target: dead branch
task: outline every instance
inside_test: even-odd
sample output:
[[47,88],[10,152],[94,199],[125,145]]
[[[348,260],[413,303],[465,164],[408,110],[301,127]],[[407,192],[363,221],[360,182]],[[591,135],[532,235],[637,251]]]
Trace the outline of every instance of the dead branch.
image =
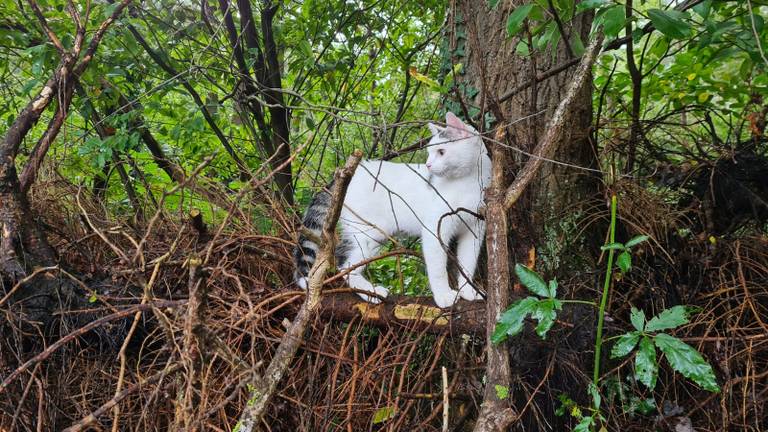
[[112,408],[116,406],[127,397],[148,385],[158,381],[169,375],[174,373],[183,367],[181,363],[175,363],[149,377],[142,382],[132,385],[114,396],[114,397],[85,417],[76,423],[63,430],[63,432],[80,432],[88,426],[98,420],[100,416],[105,414]]
[[186,302],[182,301],[160,301],[149,304],[141,304],[130,307],[123,310],[103,317],[91,322],[84,326],[70,333],[51,345],[43,351],[20,366],[0,383],[0,393],[4,392],[7,387],[22,373],[30,367],[46,359],[62,346],[80,336],[111,321],[117,320],[131,315],[138,311],[145,311],[154,308],[178,306]]
[[237,429],[241,432],[252,432],[260,422],[267,406],[274,393],[277,386],[291,362],[301,343],[302,338],[308,324],[320,302],[320,294],[325,274],[329,268],[335,252],[335,229],[350,180],[362,157],[362,151],[357,150],[349,158],[344,168],[336,172],[331,198],[331,202],[327,217],[324,224],[322,237],[324,241],[315,263],[309,273],[309,282],[305,300],[299,312],[283,337],[272,360],[263,376],[255,382],[246,406],[240,417]]

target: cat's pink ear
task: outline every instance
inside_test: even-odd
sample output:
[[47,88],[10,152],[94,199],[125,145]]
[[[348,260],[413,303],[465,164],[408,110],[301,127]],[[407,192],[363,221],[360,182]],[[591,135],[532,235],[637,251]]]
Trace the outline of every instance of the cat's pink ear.
[[449,129],[452,129],[452,132],[456,134],[461,138],[465,138],[470,136],[470,132],[466,124],[452,112],[448,111],[446,114],[446,123]]

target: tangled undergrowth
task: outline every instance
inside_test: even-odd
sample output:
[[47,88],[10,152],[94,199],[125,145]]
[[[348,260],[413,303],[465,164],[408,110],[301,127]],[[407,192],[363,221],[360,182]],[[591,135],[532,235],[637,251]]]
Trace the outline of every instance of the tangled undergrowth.
[[[190,222],[189,206],[128,223],[111,218],[83,191],[60,180],[38,188],[36,202],[61,256],[60,268],[40,270],[37,276],[74,291],[85,307],[61,307],[54,323],[39,328],[20,324],[28,307],[7,295],[14,287],[3,286],[0,375],[5,380],[0,395],[0,431],[64,430],[166,430],[190,420],[199,430],[232,430],[245,403],[254,369],[262,373],[304,296],[291,283],[292,218],[267,205],[237,211],[203,228]],[[634,381],[631,359],[609,361],[604,370],[603,405],[609,431],[673,430],[689,421],[699,431],[732,430],[765,431],[768,385],[768,238],[752,234],[707,239],[687,232],[684,213],[632,183],[616,185],[621,204],[619,214],[622,235],[649,234],[653,240],[639,250],[632,272],[616,281],[608,314],[607,337],[628,329],[630,305],[652,314],[679,303],[695,307],[698,312],[676,335],[702,352],[715,369],[721,393],[707,393],[663,365],[656,390],[651,393]],[[467,336],[413,327],[394,320],[389,326],[329,319],[316,316],[288,373],[280,385],[262,426],[268,431],[439,431],[443,424],[443,394],[449,394],[450,431],[470,430],[482,397],[484,367],[482,331]],[[587,384],[594,312],[580,310],[555,324],[555,337],[536,343],[537,358],[516,357],[515,380],[509,394],[520,417],[511,430],[570,430],[575,424],[574,407],[585,404],[581,391]],[[206,294],[202,310],[202,324],[212,336],[199,351],[205,369],[195,378],[185,369],[186,305],[192,260],[200,260]],[[594,299],[598,296],[596,270],[560,278],[569,298]],[[189,379],[198,380],[195,412],[183,412],[180,401]],[[605,206],[595,205],[583,224],[603,223],[609,215]],[[257,227],[254,214],[267,215],[275,222],[268,232]],[[511,343],[513,352],[534,339],[523,334]],[[90,332],[78,330],[97,322]],[[580,314],[591,318],[583,321],[573,318]]]

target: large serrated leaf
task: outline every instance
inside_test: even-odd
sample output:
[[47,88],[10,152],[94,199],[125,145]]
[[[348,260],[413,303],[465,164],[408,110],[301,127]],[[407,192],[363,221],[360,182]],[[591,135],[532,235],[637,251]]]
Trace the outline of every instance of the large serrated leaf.
[[665,333],[655,335],[654,340],[655,345],[663,352],[673,369],[693,381],[704,389],[714,392],[719,392],[720,389],[718,385],[712,368],[697,350],[678,339]]
[[658,372],[658,366],[655,348],[652,342],[648,337],[644,336],[641,340],[639,346],[635,359],[635,378],[651,390],[655,388]]
[[501,316],[492,335],[492,342],[497,344],[502,342],[508,337],[517,335],[523,328],[523,321],[527,315],[531,313],[536,304],[540,301],[534,297],[527,297],[516,302],[506,311]]
[[632,351],[636,345],[639,339],[640,333],[637,331],[626,333],[620,336],[617,341],[614,345],[611,352],[611,358],[617,358],[624,357]]
[[672,10],[648,9],[648,15],[655,28],[665,35],[672,38],[681,39],[688,37],[691,33],[691,26],[683,19],[687,17],[687,15],[680,11]]
[[583,416],[580,421],[575,427],[572,432],[588,432],[590,431],[593,424],[594,424],[594,420],[592,416]]
[[530,291],[542,297],[549,297],[549,289],[543,278],[538,273],[523,265],[518,263],[515,267],[515,272],[521,283]]
[[687,312],[685,306],[677,306],[663,310],[659,315],[658,315],[649,320],[645,328],[645,332],[651,332],[675,328],[688,322]]

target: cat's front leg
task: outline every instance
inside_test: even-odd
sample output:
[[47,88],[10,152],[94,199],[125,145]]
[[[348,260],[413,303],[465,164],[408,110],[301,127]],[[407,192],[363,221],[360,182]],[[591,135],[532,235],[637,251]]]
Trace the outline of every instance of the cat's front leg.
[[457,258],[459,267],[457,277],[459,291],[459,295],[467,301],[481,300],[482,296],[476,291],[472,283],[472,279],[476,270],[478,258],[481,251],[482,243],[484,237],[485,227],[483,221],[475,221],[475,223],[471,224],[469,229],[459,235],[457,245]]
[[428,278],[435,303],[438,307],[445,308],[452,306],[459,296],[457,291],[450,288],[447,270],[447,254],[434,232],[425,228],[422,232],[422,246],[424,258],[426,265]]

